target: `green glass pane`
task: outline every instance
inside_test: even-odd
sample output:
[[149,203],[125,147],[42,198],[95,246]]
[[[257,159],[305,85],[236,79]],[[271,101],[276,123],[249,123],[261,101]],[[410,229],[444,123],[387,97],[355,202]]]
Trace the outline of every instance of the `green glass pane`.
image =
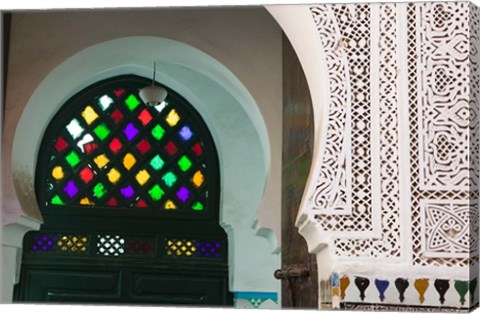
[[156,155],[150,162],[151,167],[156,170],[160,170],[163,166],[164,165],[164,161],[162,159],[159,155]]
[[81,160],[78,155],[75,151],[71,151],[65,158],[68,163],[72,168],[76,166]]
[[192,166],[192,162],[189,159],[189,158],[184,155],[185,156],[182,156],[178,162],[178,164],[181,170],[185,172],[186,171]]
[[154,138],[158,140],[160,140],[163,136],[165,132],[165,131],[160,125],[156,125],[152,130],[151,133]]
[[61,198],[57,195],[56,195],[51,199],[50,203],[56,205],[64,205],[64,203]]
[[193,210],[199,211],[204,210],[204,208],[203,204],[197,201],[197,202],[194,203],[192,207]]
[[176,175],[172,172],[167,172],[162,178],[162,179],[168,187],[172,187],[177,180],[177,179]]
[[94,188],[93,190],[95,197],[97,197],[99,199],[103,197],[106,193],[107,192],[103,184],[102,183],[98,183]]
[[153,200],[156,201],[160,200],[161,198],[165,193],[158,185],[154,185],[148,192]]
[[94,132],[100,140],[104,140],[110,133],[110,131],[107,126],[103,123],[99,125],[94,129]]
[[125,100],[125,104],[126,104],[130,111],[134,111],[138,106],[140,103],[140,102],[136,97],[136,96],[132,94]]

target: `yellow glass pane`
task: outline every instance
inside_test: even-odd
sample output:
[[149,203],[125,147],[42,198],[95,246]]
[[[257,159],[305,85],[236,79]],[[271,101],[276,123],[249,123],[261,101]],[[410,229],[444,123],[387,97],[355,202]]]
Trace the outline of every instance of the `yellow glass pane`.
[[192,180],[194,184],[197,188],[201,186],[202,185],[204,181],[204,177],[201,171],[197,171],[192,178]]
[[86,198],[82,198],[80,201],[80,204],[85,205],[93,205],[95,204],[91,202],[88,197],[84,197]]
[[176,209],[176,205],[170,200],[168,200],[165,204],[165,209],[173,210]]
[[136,178],[137,182],[141,185],[143,185],[148,181],[150,177],[149,173],[145,170],[140,170],[137,174],[135,178]]
[[173,127],[177,124],[180,119],[180,117],[174,108],[169,113],[166,118],[167,123],[172,127]]
[[57,180],[61,180],[64,176],[63,168],[60,166],[56,166],[52,171],[52,176]]
[[113,168],[107,173],[108,180],[113,183],[115,183],[120,179],[121,175],[119,171],[117,169]]
[[102,154],[94,158],[94,161],[98,167],[99,168],[101,169],[102,168],[109,163],[109,159],[107,158],[105,154]]
[[87,106],[82,113],[82,116],[88,125],[89,125],[93,122],[98,118],[98,115],[91,106]]
[[130,153],[127,153],[123,159],[123,164],[126,169],[129,170],[135,165],[136,161],[135,157]]

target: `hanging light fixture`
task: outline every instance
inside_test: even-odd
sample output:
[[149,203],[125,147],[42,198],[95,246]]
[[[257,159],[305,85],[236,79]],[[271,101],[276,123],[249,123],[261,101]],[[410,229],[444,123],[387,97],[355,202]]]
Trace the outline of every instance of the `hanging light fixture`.
[[156,106],[160,105],[165,99],[166,98],[168,93],[166,89],[160,86],[155,85],[156,63],[154,62],[153,74],[152,85],[150,86],[145,87],[141,89],[139,95],[143,102],[149,106],[153,107]]

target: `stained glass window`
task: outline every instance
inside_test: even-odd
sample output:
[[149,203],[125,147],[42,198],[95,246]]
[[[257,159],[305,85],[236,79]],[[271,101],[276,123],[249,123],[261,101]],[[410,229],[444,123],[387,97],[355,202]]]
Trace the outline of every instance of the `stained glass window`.
[[160,212],[189,212],[193,215],[208,212],[212,195],[211,189],[218,187],[218,180],[216,155],[213,143],[204,122],[191,105],[172,91],[161,105],[154,107],[146,106],[141,100],[138,93],[142,84],[131,84],[126,80],[112,81],[101,88],[84,91],[82,95],[72,98],[56,116],[47,130],[43,145],[43,154],[49,157],[46,167],[40,167],[39,177],[43,178],[38,188],[43,194],[43,204],[49,207],[84,207],[149,210]]

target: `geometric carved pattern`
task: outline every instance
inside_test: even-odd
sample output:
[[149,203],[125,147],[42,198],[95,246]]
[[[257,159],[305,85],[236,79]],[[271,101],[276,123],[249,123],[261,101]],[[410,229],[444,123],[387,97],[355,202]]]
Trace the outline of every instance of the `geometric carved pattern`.
[[123,255],[125,252],[125,239],[117,235],[113,236],[109,235],[102,236],[98,235],[97,250],[97,254],[108,256],[114,256]]
[[423,255],[431,257],[468,257],[474,247],[475,249],[478,244],[478,230],[470,230],[470,219],[478,219],[467,201],[429,200],[421,203],[422,219],[423,220],[422,227],[422,240]]

